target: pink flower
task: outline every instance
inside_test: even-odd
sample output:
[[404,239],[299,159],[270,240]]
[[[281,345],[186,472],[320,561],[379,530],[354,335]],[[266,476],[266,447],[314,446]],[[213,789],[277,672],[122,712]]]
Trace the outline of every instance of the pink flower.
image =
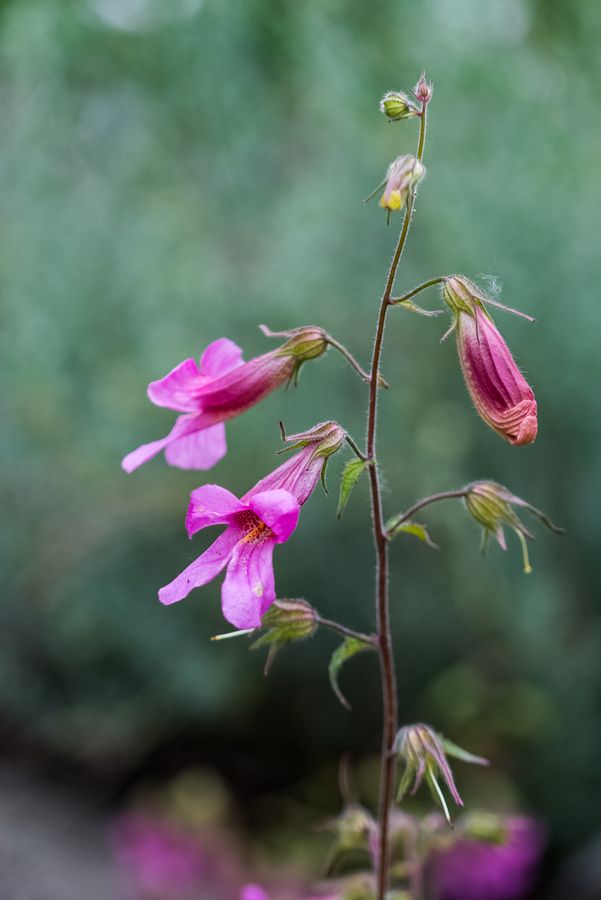
[[452,276],[444,280],[443,297],[453,312],[459,358],[467,388],[478,413],[489,426],[513,445],[521,445],[533,442],[537,434],[537,406],[532,389],[526,381],[515,362],[507,345],[484,307],[485,303],[501,306],[484,296],[472,282],[462,276]]
[[159,600],[165,604],[171,604],[184,598],[195,588],[205,585],[227,567],[226,575],[222,588],[222,609],[225,618],[239,629],[251,629],[260,626],[261,617],[275,599],[274,578],[272,556],[275,545],[287,541],[296,527],[299,514],[299,504],[290,492],[278,489],[250,493],[243,502],[221,486],[208,484],[193,491],[186,518],[186,529],[190,537],[198,531],[211,525],[225,524],[227,528],[208,549],[173,581],[159,591]]
[[194,838],[175,826],[139,814],[124,817],[118,823],[113,834],[114,849],[119,860],[130,873],[144,896],[158,896],[174,899],[187,896],[205,880],[211,868],[211,861]]
[[186,528],[189,536],[210,525],[227,524],[227,530],[194,562],[173,581],[159,591],[159,598],[165,605],[184,599],[194,588],[205,585],[228,566],[222,589],[222,609],[225,618],[240,630],[259,627],[263,615],[275,600],[275,593],[272,557],[275,544],[287,541],[296,527],[301,505],[305,503],[316,486],[330,455],[341,447],[346,433],[334,422],[325,422],[308,431],[288,438],[300,451],[259,482],[240,499],[218,485],[205,485],[192,492],[186,519]]
[[224,422],[244,412],[277,388],[295,378],[303,362],[322,354],[328,345],[323,331],[318,328],[306,327],[281,333],[289,339],[277,349],[244,363],[241,349],[229,339],[222,338],[207,346],[198,364],[191,358],[183,361],[163,378],[149,384],[147,392],[153,404],[182,412],[171,431],[165,438],[141,446],[123,458],[122,467],[129,473],[164,449],[167,463],[185,469],[210,469],[227,453]]
[[426,863],[425,878],[428,890],[428,895],[439,900],[519,900],[529,895],[545,843],[544,835],[539,825],[531,819],[520,817],[509,817],[502,826],[501,840],[487,840],[475,835],[465,833],[457,840],[431,853]]
[[270,900],[269,896],[265,890],[260,885],[254,884],[247,884],[242,887],[240,895],[240,900]]

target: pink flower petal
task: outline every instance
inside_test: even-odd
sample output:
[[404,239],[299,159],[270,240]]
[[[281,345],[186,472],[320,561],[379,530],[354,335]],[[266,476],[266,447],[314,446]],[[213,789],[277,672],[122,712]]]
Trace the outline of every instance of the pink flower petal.
[[295,363],[294,357],[281,355],[276,350],[248,361],[219,377],[206,380],[198,394],[203,410],[222,409],[224,419],[237,415],[254,405],[289,379],[294,371]]
[[216,377],[225,374],[243,363],[243,352],[240,347],[230,340],[226,338],[221,338],[208,345],[202,355],[200,362],[200,371],[203,376]]
[[165,457],[168,464],[184,469],[209,470],[227,454],[227,446],[225,434],[225,426],[221,423],[185,436],[170,443],[165,450]]
[[192,563],[169,584],[159,590],[159,598],[162,603],[168,605],[176,602],[186,597],[194,588],[202,586],[209,582],[221,572],[230,559],[235,546],[239,539],[239,533],[234,529],[228,528],[199,558]]
[[121,466],[126,472],[130,473],[171,444],[198,430],[198,416],[192,415],[186,415],[178,417],[170,433],[165,437],[159,440],[146,444],[142,445],[135,450],[126,455],[121,462]]
[[222,590],[222,609],[224,617],[237,628],[242,629],[254,628],[260,625],[262,615],[275,599],[274,575],[272,559],[274,540],[269,538],[256,541],[244,540],[238,542],[231,556]]
[[172,409],[182,412],[195,412],[198,408],[198,402],[197,397],[199,389],[208,379],[202,375],[195,360],[190,358],[183,361],[167,374],[164,378],[152,382],[148,385],[147,392],[150,399],[155,405]]
[[244,504],[231,492],[216,484],[208,484],[195,489],[190,496],[190,501],[186,517],[186,530],[190,537],[201,529],[212,525],[225,524],[230,524],[232,515],[245,509]]
[[253,493],[248,498],[248,507],[273,531],[277,543],[286,542],[295,529],[298,522],[300,507],[295,497],[286,490],[276,489],[257,493]]

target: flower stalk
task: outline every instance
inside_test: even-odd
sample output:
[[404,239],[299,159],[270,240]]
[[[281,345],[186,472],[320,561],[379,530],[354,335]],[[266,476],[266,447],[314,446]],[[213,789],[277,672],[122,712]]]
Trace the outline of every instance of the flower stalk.
[[[385,900],[389,879],[390,839],[390,813],[393,796],[395,764],[393,750],[398,727],[396,675],[391,635],[388,588],[388,540],[383,518],[380,478],[377,464],[368,467],[369,475],[373,533],[376,556],[376,606],[377,636],[382,688],[384,721],[381,754],[381,766],[378,815],[379,835],[376,871],[376,900]],[[387,313],[399,265],[408,235],[414,204],[415,192],[413,188],[407,199],[403,224],[390,267],[380,305],[372,354],[365,457],[369,461],[375,464],[377,427],[377,375],[379,371]],[[422,101],[418,145],[416,157],[421,164],[425,144],[428,101]]]

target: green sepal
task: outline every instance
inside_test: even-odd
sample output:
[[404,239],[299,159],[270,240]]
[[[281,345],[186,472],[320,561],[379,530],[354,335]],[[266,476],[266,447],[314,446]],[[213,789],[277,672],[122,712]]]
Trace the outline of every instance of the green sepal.
[[351,459],[345,465],[342,474],[341,479],[339,501],[337,511],[337,518],[341,517],[350,497],[351,492],[357,483],[361,475],[368,465],[367,460],[357,459]]
[[413,535],[423,542],[432,549],[438,550],[439,546],[432,541],[425,526],[410,520],[395,525],[394,518],[387,523],[385,527],[388,538],[392,539],[401,533],[405,533]]
[[440,735],[439,736],[446,755],[456,758],[464,762],[484,766],[489,765],[489,761],[484,758],[471,753],[467,751],[450,741]]
[[344,641],[333,653],[329,664],[329,676],[331,687],[339,701],[346,709],[350,710],[351,706],[342,693],[338,683],[338,678],[339,672],[343,664],[350,658],[358,653],[368,650],[374,650],[373,645],[354,637],[348,637]]
[[397,803],[401,803],[409,788],[414,775],[414,771],[410,765],[406,765],[398,787],[396,799]]

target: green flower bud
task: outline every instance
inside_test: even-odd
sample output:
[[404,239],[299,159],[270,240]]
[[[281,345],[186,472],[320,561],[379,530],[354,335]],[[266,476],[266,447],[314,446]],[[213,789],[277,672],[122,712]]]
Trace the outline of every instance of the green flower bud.
[[391,121],[399,121],[417,116],[419,112],[417,108],[411,101],[408,96],[401,92],[387,92],[380,102],[380,111]]
[[267,646],[269,650],[265,666],[265,674],[268,674],[277,653],[281,647],[289,643],[306,639],[313,636],[319,625],[317,611],[303,599],[282,599],[275,601],[262,617],[261,628],[268,629],[251,646],[252,650]]

